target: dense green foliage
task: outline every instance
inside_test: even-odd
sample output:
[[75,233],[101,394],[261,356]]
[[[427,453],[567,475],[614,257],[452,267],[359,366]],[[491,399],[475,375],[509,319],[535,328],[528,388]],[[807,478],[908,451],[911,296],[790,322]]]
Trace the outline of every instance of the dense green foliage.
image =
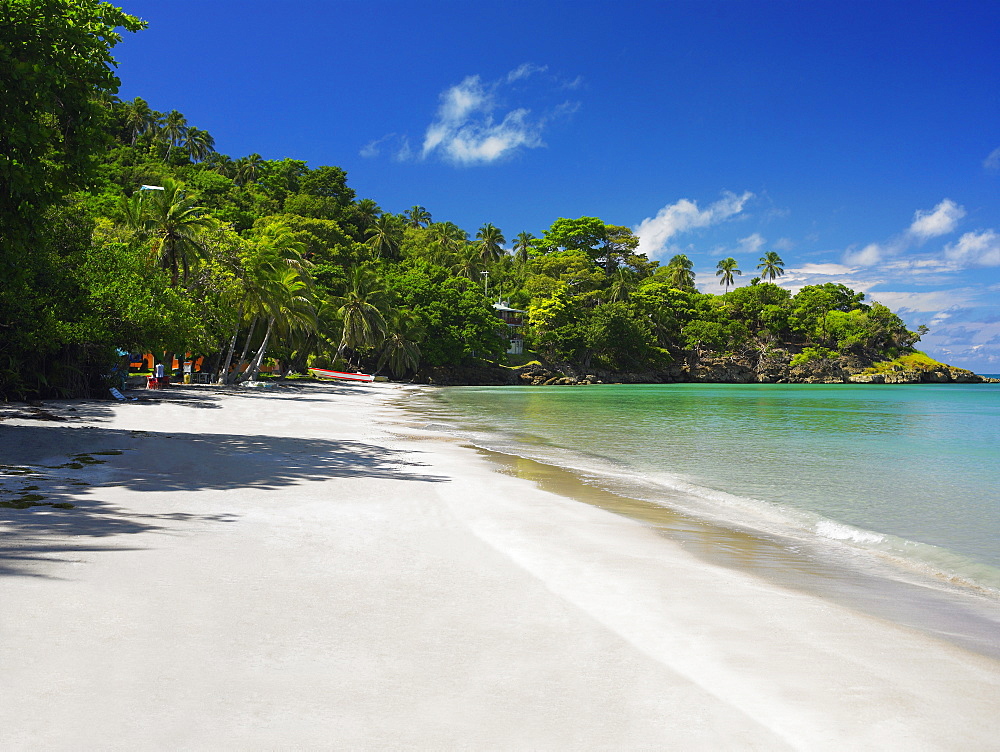
[[415,204],[399,215],[383,211],[374,200],[355,196],[342,169],[290,159],[266,160],[257,153],[234,159],[216,151],[214,139],[175,110],[159,113],[143,100],[118,101],[110,54],[119,30],[137,31],[143,24],[108,5],[90,0],[0,0],[5,11],[0,49],[5,88],[0,162],[3,281],[0,290],[0,397],[93,392],[115,365],[118,351],[200,354],[225,380],[252,378],[271,359],[285,372],[313,365],[383,369],[401,378],[423,368],[502,361],[508,343],[490,302],[501,298],[526,312],[525,342],[543,359],[567,368],[625,370],[658,368],[691,351],[729,353],[789,347],[801,361],[834,353],[906,350],[916,339],[889,310],[840,285],[810,286],[794,294],[773,284],[784,264],[773,251],[759,260],[763,279],[729,291],[740,271],[732,257],[718,262],[722,296],[697,292],[691,259],[678,254],[663,267],[637,252],[638,240],[631,230],[593,217],[559,218],[538,238],[525,231],[509,236],[490,222],[471,233]]

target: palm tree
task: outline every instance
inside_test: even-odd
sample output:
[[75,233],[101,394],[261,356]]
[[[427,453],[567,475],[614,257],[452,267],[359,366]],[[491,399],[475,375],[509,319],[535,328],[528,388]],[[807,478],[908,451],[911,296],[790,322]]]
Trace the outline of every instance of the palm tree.
[[235,167],[236,163],[232,158],[227,155],[216,152],[212,152],[207,158],[207,163],[211,169],[226,177],[232,178],[235,173]]
[[402,228],[397,217],[390,214],[383,214],[377,218],[367,232],[369,238],[366,242],[373,254],[377,258],[398,259],[402,242]]
[[285,266],[301,270],[312,265],[304,259],[305,245],[290,227],[279,219],[272,219],[255,228],[250,237],[262,252],[260,257],[270,260],[263,262],[275,268]]
[[418,368],[421,356],[419,342],[423,339],[425,331],[411,311],[395,310],[389,320],[386,334],[378,366],[379,370],[387,364],[392,374],[398,378],[407,372]]
[[449,266],[458,252],[465,248],[468,243],[468,236],[466,232],[453,223],[449,222],[431,224],[428,230],[428,237],[430,241],[428,259],[443,266]]
[[669,284],[674,288],[684,290],[690,290],[694,288],[696,274],[693,271],[693,262],[684,254],[677,254],[671,258],[664,272]]
[[757,265],[757,269],[761,271],[761,278],[773,281],[784,274],[784,262],[775,251],[770,251],[760,258],[761,263]]
[[427,209],[422,206],[416,205],[404,212],[407,226],[417,228],[431,225],[431,215]]
[[375,201],[369,198],[365,198],[358,201],[355,207],[355,211],[361,231],[365,231],[370,228],[380,214],[381,210]]
[[339,359],[345,349],[356,350],[361,347],[375,345],[383,337],[386,330],[386,324],[382,311],[385,304],[385,294],[375,274],[370,268],[357,266],[349,274],[347,291],[334,301],[338,308],[337,312],[342,324],[342,333],[336,356]]
[[192,264],[197,260],[206,256],[207,252],[204,242],[204,235],[216,223],[209,217],[204,215],[194,199],[187,196],[181,183],[168,178],[163,180],[163,190],[147,191],[138,191],[130,198],[124,199],[121,206],[127,224],[152,240],[151,253],[159,259],[163,268],[169,270],[171,277],[171,286],[176,287],[182,279],[186,286]]
[[464,277],[474,282],[479,282],[483,270],[481,257],[476,245],[469,245],[459,251],[457,255],[459,260],[452,266],[451,270],[455,275]]
[[192,127],[187,129],[185,137],[185,148],[192,162],[204,161],[208,156],[214,152],[215,140],[207,131]]
[[445,253],[455,253],[462,249],[468,242],[468,236],[466,232],[453,223],[449,222],[434,223],[430,228],[432,242],[438,245],[441,251]]
[[302,329],[314,329],[316,325],[315,313],[308,295],[309,286],[308,282],[299,269],[278,267],[259,278],[263,308],[268,318],[268,323],[263,340],[247,371],[246,378],[251,381],[257,378],[272,336],[276,330],[283,329],[286,333],[297,328]]
[[488,222],[476,232],[478,252],[482,261],[487,262],[495,261],[502,256],[504,252],[503,245],[506,241],[500,229]]
[[725,285],[725,292],[728,293],[728,287],[734,284],[734,279],[733,275],[742,275],[742,271],[737,268],[737,262],[733,257],[729,257],[720,261],[717,265],[717,269],[716,276],[720,276],[720,284]]
[[171,110],[165,117],[163,123],[163,135],[171,147],[178,146],[184,139],[188,128],[186,119],[183,114],[176,110]]
[[626,267],[619,267],[613,272],[612,281],[608,288],[608,302],[624,302],[635,288],[637,283],[637,276],[634,271]]
[[[251,315],[248,334],[240,364],[245,361],[258,324],[267,321],[267,327],[260,347],[239,379],[256,377],[273,334],[282,334],[288,339],[300,331],[308,333],[316,329],[316,316],[311,294],[311,281],[305,269],[310,265],[303,259],[304,245],[287,225],[276,219],[254,229],[249,239],[250,243],[237,275],[242,283],[241,308]],[[231,353],[223,372],[227,374]],[[235,342],[235,336],[231,342],[231,349]]]
[[234,179],[237,184],[242,186],[256,181],[263,167],[264,161],[260,154],[254,153],[245,157],[239,158],[235,164],[235,174]]
[[[240,289],[241,296],[234,328],[227,350],[226,355],[220,365],[218,372],[218,384],[226,384],[230,383],[230,378],[229,373],[232,362],[239,333],[244,323],[249,323],[245,321],[246,305],[246,290]],[[249,351],[249,337],[248,339],[246,350]]]
[[133,100],[123,104],[125,125],[131,134],[131,144],[135,145],[137,138],[155,127],[157,114],[151,109],[146,101],[138,97]]
[[[168,178],[163,180],[162,190],[137,191],[130,197],[121,199],[121,209],[127,225],[138,232],[140,236],[151,241],[151,256],[158,259],[162,267],[170,273],[170,286],[176,288],[182,282],[187,287],[190,270],[196,261],[207,258],[208,254],[205,238],[208,230],[216,226],[216,222],[210,217],[204,215],[194,199],[187,196],[181,183]],[[168,354],[167,363],[172,362],[172,354]]]
[[525,232],[521,232],[515,238],[513,245],[513,249],[516,259],[521,263],[527,262],[532,243],[536,238],[531,233]]

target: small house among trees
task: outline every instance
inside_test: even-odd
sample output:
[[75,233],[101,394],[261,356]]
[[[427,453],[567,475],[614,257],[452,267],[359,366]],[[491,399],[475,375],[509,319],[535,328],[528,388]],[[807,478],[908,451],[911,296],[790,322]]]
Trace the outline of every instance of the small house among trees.
[[507,336],[509,343],[507,354],[521,354],[523,351],[523,336],[521,330],[523,326],[523,317],[526,311],[512,308],[504,301],[499,301],[492,305],[498,316],[507,326]]

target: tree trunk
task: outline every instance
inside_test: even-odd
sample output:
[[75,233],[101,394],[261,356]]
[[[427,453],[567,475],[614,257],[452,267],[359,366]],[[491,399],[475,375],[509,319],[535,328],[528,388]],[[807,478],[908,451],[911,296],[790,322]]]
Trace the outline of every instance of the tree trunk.
[[[221,348],[213,354],[212,364],[210,368],[206,369],[203,368],[202,373],[207,372],[211,374],[210,378],[213,383],[218,377],[218,371],[223,355],[224,354]],[[203,365],[204,367],[204,360]]]
[[[248,356],[253,335],[257,324],[258,318],[255,317],[248,332],[248,333],[244,348],[237,366],[237,373],[233,380],[239,381],[240,376],[246,371],[242,367]],[[227,373],[227,383],[231,383]]]
[[164,352],[163,356],[164,374],[168,381],[172,380],[174,376],[173,362],[175,353],[172,351],[170,352]]
[[268,326],[264,338],[251,366],[248,370],[248,376],[247,380],[251,381],[256,380],[263,360],[266,353],[268,342],[272,332],[275,321],[275,317],[272,316],[269,320]]
[[228,383],[229,370],[234,353],[240,327],[240,321],[242,318],[242,306],[241,306],[236,326],[230,342],[224,366],[221,377],[216,375],[219,383]]

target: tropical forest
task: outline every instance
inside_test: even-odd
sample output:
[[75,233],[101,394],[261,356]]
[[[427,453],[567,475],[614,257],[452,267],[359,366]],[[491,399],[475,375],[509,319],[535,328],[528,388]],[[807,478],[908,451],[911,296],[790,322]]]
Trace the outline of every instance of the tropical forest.
[[[377,197],[357,196],[344,169],[295,159],[225,154],[211,134],[165,103],[119,100],[111,50],[121,34],[140,31],[144,23],[102,2],[6,1],[0,52],[5,88],[0,108],[0,396],[6,399],[103,394],[129,353],[151,353],[164,362],[196,356],[213,383],[233,384],[308,374],[311,367],[364,372],[429,383],[590,383],[598,381],[847,380],[845,374],[877,373],[886,363],[922,360],[913,348],[919,337],[886,307],[838,283],[804,287],[793,293],[781,285],[785,262],[773,251],[758,259],[720,258],[713,280],[696,280],[691,259],[680,253],[662,264],[641,254],[633,230],[596,217],[554,218],[547,228],[460,227],[425,206],[382,207]],[[510,327],[498,316],[497,304],[517,312],[519,352],[511,352]]]

